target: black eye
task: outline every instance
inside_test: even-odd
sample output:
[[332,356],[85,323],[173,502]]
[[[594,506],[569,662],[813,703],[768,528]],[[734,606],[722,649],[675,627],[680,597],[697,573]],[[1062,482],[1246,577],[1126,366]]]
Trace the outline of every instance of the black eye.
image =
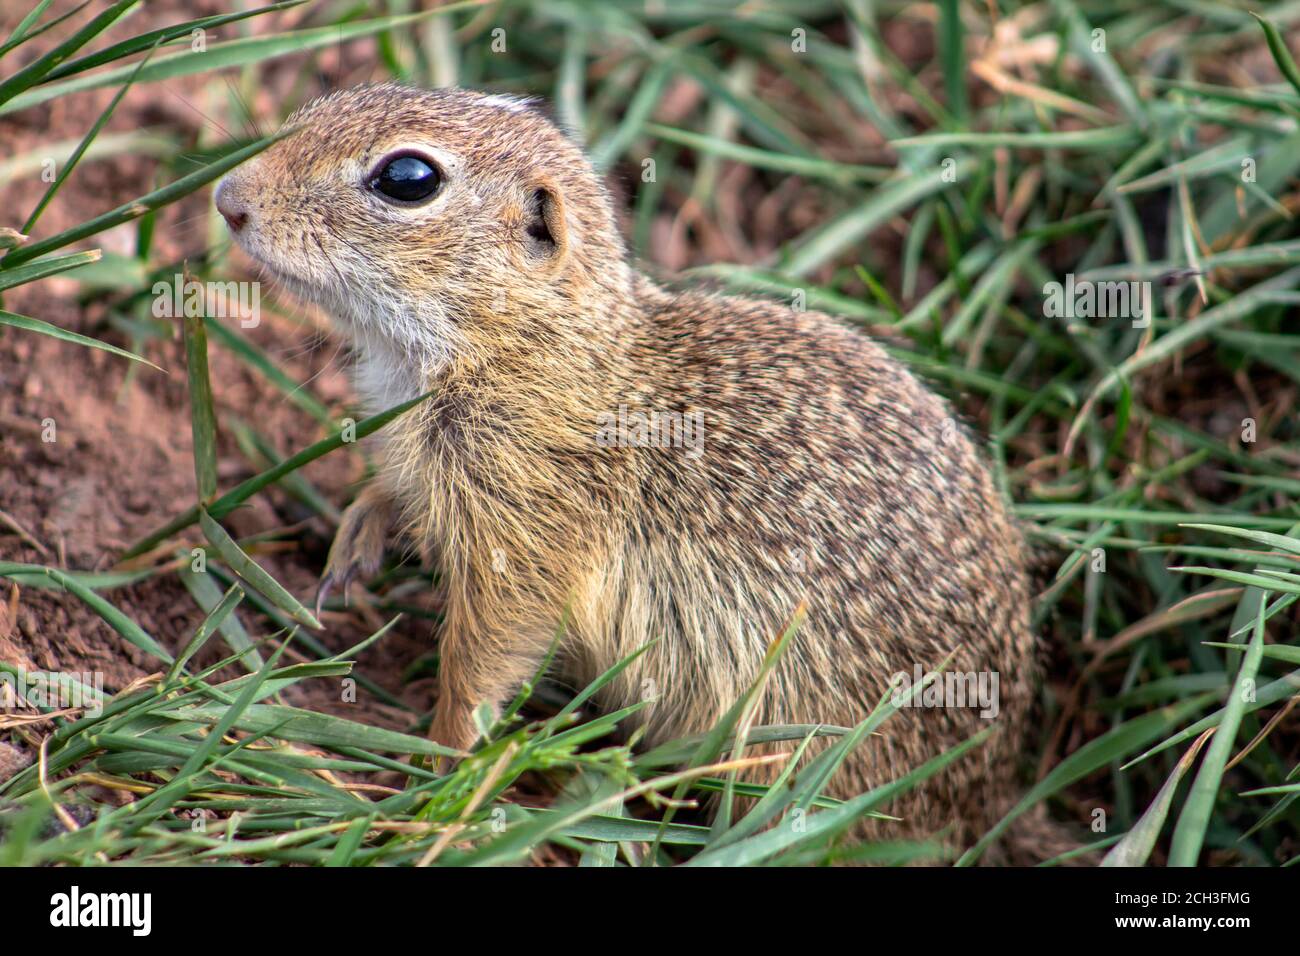
[[399,203],[413,203],[428,199],[438,190],[442,182],[442,176],[436,165],[415,155],[402,155],[386,162],[371,179],[369,186],[387,199]]

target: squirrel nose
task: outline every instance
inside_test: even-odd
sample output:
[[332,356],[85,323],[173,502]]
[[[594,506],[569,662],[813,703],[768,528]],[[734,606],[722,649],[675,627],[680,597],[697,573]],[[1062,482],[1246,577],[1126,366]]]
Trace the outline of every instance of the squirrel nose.
[[227,188],[227,184],[224,180],[218,185],[215,195],[215,204],[218,211],[226,221],[232,232],[238,232],[247,224],[249,217],[246,206],[243,202],[232,195],[232,190]]

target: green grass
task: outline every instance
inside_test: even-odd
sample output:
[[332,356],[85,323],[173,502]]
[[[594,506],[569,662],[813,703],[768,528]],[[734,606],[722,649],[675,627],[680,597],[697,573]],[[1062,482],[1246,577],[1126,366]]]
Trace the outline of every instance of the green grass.
[[[992,4],[1024,30],[1022,53],[1042,54],[1022,71],[989,56],[988,4],[938,3],[933,20],[896,1],[747,3],[616,2],[465,4],[418,16],[396,1],[381,16],[345,3],[316,2],[292,32],[250,34],[245,19],[194,21],[231,24],[203,56],[189,50],[190,23],[84,53],[130,2],[53,25],[59,52],[17,69],[4,59],[48,22],[43,5],[0,50],[0,114],[94,87],[124,88],[232,68],[228,121],[237,123],[264,59],[296,55],[305,97],[325,47],[374,36],[380,75],[543,95],[625,192],[632,250],[653,263],[653,219],[690,205],[711,223],[729,215],[717,198],[725,171],[748,167],[751,190],[768,194],[790,183],[819,215],[806,227],[781,218],[778,251],[753,263],[698,265],[686,277],[829,310],[885,334],[892,350],[951,397],[987,439],[996,474],[1045,566],[1033,620],[1052,656],[1040,735],[1027,745],[1022,803],[957,863],[974,864],[1016,816],[1041,803],[1084,829],[1104,808],[1108,864],[1289,864],[1300,829],[1299,727],[1287,708],[1300,690],[1300,649],[1291,642],[1300,592],[1300,430],[1293,406],[1300,381],[1299,79],[1284,38],[1300,25],[1297,5],[1103,0]],[[101,716],[52,720],[43,762],[2,785],[0,861],[23,863],[255,861],[331,865],[509,863],[559,851],[589,864],[807,864],[856,857],[897,863],[943,856],[929,843],[845,847],[839,837],[855,821],[981,741],[975,740],[843,804],[822,794],[829,770],[891,714],[885,703],[858,728],[754,728],[748,739],[787,742],[785,785],[766,790],[737,783],[745,699],[708,736],[645,751],[612,736],[624,713],[574,721],[592,687],[545,719],[524,719],[530,684],[472,758],[439,776],[416,713],[405,735],[285,706],[277,696],[296,681],[346,679],[357,650],[333,656],[312,636],[314,614],[256,563],[257,540],[236,541],[220,522],[251,496],[286,490],[332,526],[339,512],[298,471],[324,454],[348,454],[334,411],[218,319],[185,323],[198,498],[129,549],[140,570],[94,574],[4,562],[0,577],[75,593],[127,641],[157,658],[164,679],[111,698]],[[12,334],[48,334],[138,359],[148,341],[170,333],[147,315],[150,283],[179,270],[150,253],[154,211],[202,187],[270,141],[261,136],[216,147],[185,172],[163,136],[164,186],[52,237],[12,245],[0,263],[0,291],[62,273],[94,281],[128,349],[0,310]],[[322,438],[282,461],[251,425],[216,415],[206,369],[211,348],[224,348],[297,405]],[[178,574],[207,618],[175,659],[112,602],[113,589],[145,577]],[[1152,322],[1049,318],[1042,291],[1070,273],[1087,280],[1154,280]],[[433,572],[393,567],[369,583],[375,607],[393,620]],[[235,433],[257,476],[223,491],[214,469],[217,430]],[[89,130],[21,230],[27,233],[79,161],[123,148],[99,137],[102,121]],[[134,260],[67,249],[127,221],[139,229]],[[208,574],[194,574],[176,536],[197,526],[209,545]],[[656,110],[682,80],[704,95],[670,124]],[[541,776],[561,791],[552,804],[507,792]],[[191,266],[198,278],[229,276],[222,245]],[[1252,83],[1238,66],[1249,54],[1274,65],[1271,83]],[[794,763],[817,731],[837,740],[797,772]],[[722,793],[714,821],[677,808]],[[91,782],[134,797],[120,806],[95,801]],[[224,643],[220,665],[195,669],[195,653]],[[382,426],[406,406],[357,424],[358,436]],[[286,642],[316,661],[281,664]],[[490,52],[494,28],[506,28],[507,53]],[[807,826],[767,825],[805,809]],[[641,181],[643,159],[655,159],[655,181]]]

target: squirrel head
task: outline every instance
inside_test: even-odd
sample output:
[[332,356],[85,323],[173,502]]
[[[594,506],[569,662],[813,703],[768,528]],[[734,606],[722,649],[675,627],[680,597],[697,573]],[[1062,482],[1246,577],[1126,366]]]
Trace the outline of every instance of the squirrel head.
[[581,149],[524,100],[463,90],[426,91],[385,83],[336,92],[302,107],[285,122],[292,133],[228,174],[216,189],[216,204],[240,246],[293,292],[326,308],[363,347],[379,343],[417,363],[426,372],[459,356],[519,348],[608,320],[630,296],[632,278],[608,195]]

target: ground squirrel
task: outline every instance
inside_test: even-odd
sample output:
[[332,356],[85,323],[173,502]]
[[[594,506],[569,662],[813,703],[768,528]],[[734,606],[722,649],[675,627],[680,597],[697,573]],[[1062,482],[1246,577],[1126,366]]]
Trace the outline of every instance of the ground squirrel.
[[[955,648],[954,671],[996,676],[998,733],[943,774],[886,809],[904,819],[887,833],[916,836],[945,828],[959,842],[981,833],[1005,807],[1035,685],[1035,660],[1021,539],[979,454],[948,408],[873,341],[828,316],[772,302],[661,288],[630,266],[608,193],[581,150],[529,103],[498,95],[377,85],[330,94],[297,111],[286,124],[299,129],[225,177],[215,199],[238,244],[290,290],[325,307],[357,348],[359,393],[375,411],[432,389],[433,396],[382,431],[380,472],[345,513],[323,581],[337,586],[377,568],[388,536],[404,535],[437,560],[447,590],[433,739],[463,749],[475,744],[474,706],[507,701],[533,672],[569,609],[554,672],[578,688],[650,641],[655,641],[598,699],[610,710],[641,701],[649,687],[658,699],[639,713],[650,743],[707,730],[754,679],[768,645],[806,597],[809,615],[763,692],[758,722],[855,724],[889,691],[893,676],[935,666]],[[831,785],[844,797],[898,776],[991,724],[975,701],[901,711],[861,745]]]

